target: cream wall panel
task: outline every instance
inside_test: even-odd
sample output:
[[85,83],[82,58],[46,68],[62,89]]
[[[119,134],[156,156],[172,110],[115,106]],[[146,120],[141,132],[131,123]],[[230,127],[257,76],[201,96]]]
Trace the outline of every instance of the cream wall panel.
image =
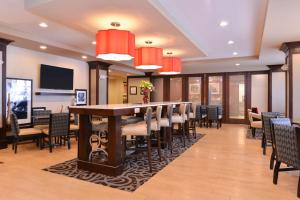
[[74,89],[88,89],[88,64],[82,61],[60,56],[30,50],[13,46],[8,46],[7,51],[7,77],[16,78],[33,79],[33,107],[40,106],[45,106],[50,109],[54,112],[60,111],[62,105],[66,111],[66,107],[73,104],[74,96],[36,96],[34,93],[38,91],[67,92],[71,92],[73,91],[57,90],[43,90],[39,88],[40,72],[40,64],[46,64],[61,67],[74,69]]
[[268,110],[268,75],[266,74],[259,74],[255,75],[252,75],[251,78],[251,107],[257,107],[260,112],[267,112]]

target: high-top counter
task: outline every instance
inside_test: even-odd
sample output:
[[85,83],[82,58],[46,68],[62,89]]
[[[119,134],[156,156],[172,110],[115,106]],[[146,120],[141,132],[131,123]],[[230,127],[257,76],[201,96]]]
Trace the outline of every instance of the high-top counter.
[[[101,173],[112,176],[117,176],[123,172],[122,153],[122,144],[121,121],[121,115],[129,115],[141,112],[142,108],[151,107],[155,107],[159,105],[166,106],[171,104],[175,105],[179,105],[181,103],[190,103],[188,102],[153,102],[146,104],[111,104],[103,105],[81,106],[72,106],[69,108],[71,113],[76,113],[80,115],[79,135],[78,146],[78,169],[81,169]],[[96,115],[108,117],[108,141],[107,150],[108,158],[106,162],[101,163],[91,162],[89,159],[89,155],[91,151],[90,138],[92,134],[92,126],[90,122],[90,115]]]

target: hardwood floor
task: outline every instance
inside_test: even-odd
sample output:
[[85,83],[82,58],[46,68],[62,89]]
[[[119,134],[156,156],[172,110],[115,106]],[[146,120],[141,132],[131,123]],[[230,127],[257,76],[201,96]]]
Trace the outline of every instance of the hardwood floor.
[[279,178],[278,185],[273,185],[272,180],[273,173],[269,168],[269,161],[270,151],[267,152],[267,156],[263,156],[260,146],[260,140],[248,139],[246,137],[247,127],[240,125],[228,125],[224,124],[221,129],[212,128],[208,129],[207,128],[197,129],[197,131],[207,135],[142,186],[132,193],[119,190],[43,171],[41,169],[76,157],[77,150],[75,140],[70,151],[66,147],[54,149],[51,155],[47,149],[40,151],[33,144],[19,145],[18,154],[14,154],[11,148],[0,151],[0,161],[5,163],[0,165],[0,199],[19,199],[26,200],[41,199],[45,200],[52,199],[120,199],[124,200],[129,199],[178,199],[182,200],[195,199],[216,200],[220,199],[225,200],[235,200],[239,199],[246,200],[261,199],[265,200],[272,199],[297,199],[296,195],[298,179],[298,172],[294,173],[289,173],[283,172],[279,174]]

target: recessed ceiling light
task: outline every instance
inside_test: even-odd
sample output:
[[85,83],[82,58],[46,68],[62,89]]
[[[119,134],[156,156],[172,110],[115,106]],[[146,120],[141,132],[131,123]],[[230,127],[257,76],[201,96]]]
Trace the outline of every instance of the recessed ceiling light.
[[48,27],[47,23],[43,22],[42,22],[38,25],[43,28],[47,28]]
[[96,41],[92,41],[92,44],[95,45],[96,45]]
[[87,59],[87,56],[83,55],[82,58],[83,59]]
[[40,45],[40,49],[44,49],[43,50],[47,49],[47,46],[43,45]]
[[239,66],[240,66],[240,63],[237,63],[234,65]]
[[226,21],[221,21],[219,25],[222,27],[224,27],[228,26],[229,23]]
[[234,54],[235,56],[239,54],[237,52],[233,52],[233,56]]
[[234,44],[234,41],[230,40],[226,43],[228,43],[228,45],[230,45]]

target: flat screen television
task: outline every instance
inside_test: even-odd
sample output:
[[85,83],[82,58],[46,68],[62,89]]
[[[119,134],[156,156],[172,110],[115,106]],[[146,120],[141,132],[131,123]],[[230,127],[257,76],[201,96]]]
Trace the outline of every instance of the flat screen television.
[[69,90],[73,90],[73,73],[74,75],[73,69],[70,69],[58,67],[47,65],[41,64],[40,73],[40,88],[47,89],[52,89]]

